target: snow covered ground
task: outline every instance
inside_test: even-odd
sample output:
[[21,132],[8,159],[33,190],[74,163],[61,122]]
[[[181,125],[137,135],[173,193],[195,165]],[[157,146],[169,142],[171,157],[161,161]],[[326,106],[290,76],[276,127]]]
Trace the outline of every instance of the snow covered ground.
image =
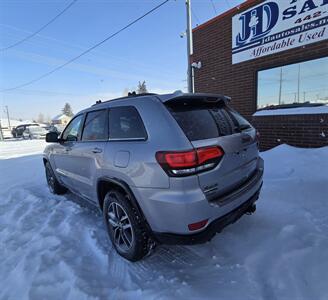
[[209,243],[195,246],[160,246],[153,255],[138,263],[127,262],[117,255],[108,240],[101,218],[94,209],[86,206],[73,195],[57,196],[50,194],[46,186],[41,154],[45,145],[44,141],[9,141],[0,143],[0,299],[178,299],[219,299],[238,300],[257,299],[285,299],[328,300],[328,148],[314,149],[298,149],[283,145],[262,154],[266,164],[264,187],[258,203],[258,210],[253,216],[246,216],[226,229]]

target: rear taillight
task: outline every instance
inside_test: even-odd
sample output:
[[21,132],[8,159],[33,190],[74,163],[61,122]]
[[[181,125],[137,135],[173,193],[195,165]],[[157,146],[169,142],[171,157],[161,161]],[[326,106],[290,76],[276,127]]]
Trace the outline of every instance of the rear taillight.
[[223,150],[219,147],[213,146],[215,147],[204,147],[186,151],[161,151],[156,153],[156,158],[158,162],[167,173],[168,175],[173,176],[186,176],[194,174],[214,168],[219,162],[224,154]]

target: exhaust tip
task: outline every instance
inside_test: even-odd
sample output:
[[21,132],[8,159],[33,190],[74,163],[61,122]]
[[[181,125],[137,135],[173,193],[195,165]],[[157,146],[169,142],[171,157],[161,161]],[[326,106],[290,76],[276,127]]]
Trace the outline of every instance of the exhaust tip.
[[251,215],[249,214],[253,214],[256,210],[256,206],[257,205],[254,204],[250,205],[246,211],[246,214]]

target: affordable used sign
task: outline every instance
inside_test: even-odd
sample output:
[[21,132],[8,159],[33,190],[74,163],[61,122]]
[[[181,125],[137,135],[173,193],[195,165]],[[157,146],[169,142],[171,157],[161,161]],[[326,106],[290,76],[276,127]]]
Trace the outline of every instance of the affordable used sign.
[[324,40],[328,38],[328,0],[273,0],[266,1],[245,11],[240,14],[236,15],[232,18],[232,60],[233,64],[257,58],[289,49]]

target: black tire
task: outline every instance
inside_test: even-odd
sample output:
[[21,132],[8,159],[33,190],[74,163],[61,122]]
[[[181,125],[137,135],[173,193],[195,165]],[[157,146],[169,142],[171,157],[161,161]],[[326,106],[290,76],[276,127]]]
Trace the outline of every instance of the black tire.
[[67,192],[67,188],[61,185],[56,178],[54,173],[51,167],[49,162],[46,162],[45,167],[46,177],[48,186],[51,193],[61,195],[61,194],[65,194]]
[[[134,262],[143,258],[149,251],[149,243],[150,239],[140,216],[135,208],[131,205],[127,196],[118,191],[114,190],[107,193],[104,200],[103,215],[107,230],[112,243],[118,254],[130,261]],[[110,214],[115,205],[121,213],[121,218],[116,222],[121,223],[117,226],[112,225],[114,219],[111,219]],[[128,226],[126,224],[131,224],[131,229],[124,229],[124,226]],[[124,213],[127,215],[128,219],[121,221],[124,217]],[[131,236],[131,243],[125,243],[124,240],[128,241]],[[120,239],[125,246],[118,244]],[[117,236],[121,235],[121,239]]]

